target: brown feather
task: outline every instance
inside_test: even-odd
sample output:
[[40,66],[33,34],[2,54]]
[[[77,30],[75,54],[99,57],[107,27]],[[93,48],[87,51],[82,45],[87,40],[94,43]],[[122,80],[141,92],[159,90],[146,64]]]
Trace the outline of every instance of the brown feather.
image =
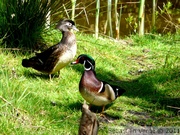
[[98,131],[99,123],[95,113],[93,113],[88,109],[88,105],[84,103],[83,106],[82,110],[82,114],[79,128],[79,135],[97,135],[98,133]]

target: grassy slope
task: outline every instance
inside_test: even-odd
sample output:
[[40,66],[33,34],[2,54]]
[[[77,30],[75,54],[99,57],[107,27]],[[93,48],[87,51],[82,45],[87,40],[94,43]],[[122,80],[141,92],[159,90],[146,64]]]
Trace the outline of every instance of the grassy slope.
[[[177,59],[178,53],[180,52],[179,43],[174,41],[179,39],[175,36],[169,37],[159,37],[147,36],[144,38],[140,38],[136,36],[126,40],[128,44],[124,44],[121,42],[115,42],[107,39],[101,38],[97,40],[90,36],[77,33],[78,51],[76,57],[80,54],[84,53],[89,54],[96,60],[96,71],[99,78],[120,86],[126,89],[126,93],[110,105],[106,107],[106,114],[110,122],[107,122],[100,118],[100,123],[99,134],[110,134],[114,132],[118,132],[117,128],[121,126],[180,126],[180,120],[177,109],[169,108],[168,106],[180,107],[180,84],[179,59]],[[0,96],[1,94],[0,104],[1,108],[0,113],[0,130],[2,134],[73,134],[77,134],[80,115],[81,117],[81,105],[83,100],[78,91],[78,85],[83,69],[82,65],[70,66],[70,65],[61,70],[61,76],[59,79],[56,75],[51,82],[48,77],[32,69],[26,69],[21,66],[21,59],[31,55],[23,56],[17,53],[3,52],[1,50],[0,57]],[[53,32],[54,36],[45,37],[47,42],[51,45],[60,39],[60,35]],[[101,108],[93,107],[94,112],[98,112]],[[96,114],[99,118],[99,113]]]

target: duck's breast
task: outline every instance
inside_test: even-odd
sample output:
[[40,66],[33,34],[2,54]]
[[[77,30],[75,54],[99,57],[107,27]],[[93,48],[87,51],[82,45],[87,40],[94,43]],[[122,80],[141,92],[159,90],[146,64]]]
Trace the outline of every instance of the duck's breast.
[[102,106],[107,104],[111,102],[111,101],[107,96],[102,93],[100,93],[101,90],[103,86],[103,83],[97,79],[93,71],[89,70],[90,71],[85,71],[83,75],[82,76],[79,86],[79,89],[82,96],[85,100],[91,104],[98,106]]
[[61,54],[63,55],[60,55],[57,61],[57,63],[52,71],[52,73],[54,73],[58,71],[70,63],[74,58],[76,54],[77,49],[77,45],[75,43],[73,46],[69,47],[65,46],[67,47],[63,50],[66,50]]

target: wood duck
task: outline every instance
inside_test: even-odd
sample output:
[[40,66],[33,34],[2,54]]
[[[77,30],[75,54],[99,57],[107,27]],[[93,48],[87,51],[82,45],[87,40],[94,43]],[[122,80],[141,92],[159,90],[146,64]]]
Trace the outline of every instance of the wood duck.
[[63,20],[58,23],[57,27],[62,33],[62,38],[60,42],[53,46],[52,46],[43,52],[41,53],[35,53],[37,54],[33,57],[28,59],[23,59],[22,62],[22,66],[28,68],[26,67],[30,67],[34,69],[44,73],[49,74],[50,80],[51,78],[51,74],[52,74],[59,71],[64,67],[70,63],[72,61],[76,54],[77,48],[76,42],[76,38],[74,34],[70,31],[72,29],[78,31],[78,30],[75,25],[75,23],[71,20]]
[[80,122],[79,130],[78,134],[81,135],[96,135],[98,134],[99,122],[97,118],[95,113],[94,113],[89,110],[89,107],[85,102],[82,107],[82,114]]
[[106,105],[110,103],[120,96],[125,92],[125,90],[119,87],[97,79],[95,69],[95,63],[94,59],[90,56],[85,54],[80,54],[76,60],[77,61],[72,62],[72,64],[79,64],[77,63],[83,64],[84,68],[84,72],[81,78],[79,85],[79,90],[83,98],[88,102],[93,105],[99,106],[103,106],[102,111],[103,112]]

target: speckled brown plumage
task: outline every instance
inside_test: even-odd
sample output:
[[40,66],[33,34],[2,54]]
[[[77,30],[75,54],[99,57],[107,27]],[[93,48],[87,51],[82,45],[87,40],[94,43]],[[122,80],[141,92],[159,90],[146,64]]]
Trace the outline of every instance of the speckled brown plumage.
[[61,20],[57,26],[62,32],[62,37],[61,41],[57,44],[49,48],[43,52],[41,53],[37,53],[34,57],[27,59],[23,59],[22,62],[22,66],[26,67],[30,67],[41,72],[46,73],[50,75],[58,71],[64,67],[72,61],[76,53],[77,47],[76,42],[76,38],[74,34],[70,31],[70,29],[74,29],[77,30],[73,21],[69,20]]
[[79,135],[97,135],[98,133],[99,123],[95,113],[93,113],[89,110],[88,105],[84,103],[82,109],[82,116],[80,122],[79,131]]

